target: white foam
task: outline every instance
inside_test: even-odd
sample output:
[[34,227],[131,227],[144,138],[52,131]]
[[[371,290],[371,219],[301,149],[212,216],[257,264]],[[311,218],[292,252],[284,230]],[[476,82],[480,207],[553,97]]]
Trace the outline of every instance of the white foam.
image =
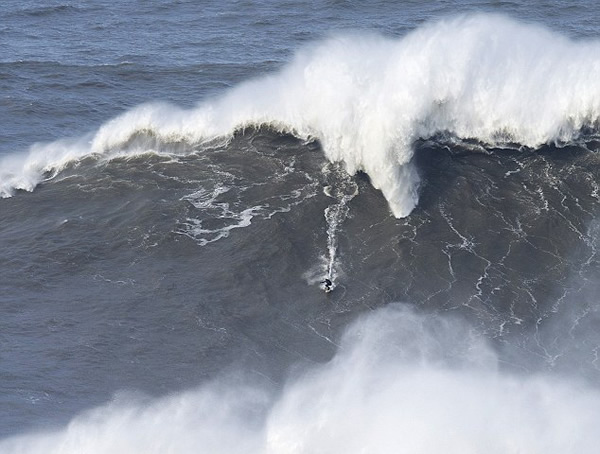
[[[552,141],[569,141],[585,126],[597,126],[600,115],[600,41],[573,41],[537,26],[524,24],[496,15],[472,15],[428,24],[400,39],[388,39],[377,35],[355,34],[336,36],[299,51],[293,60],[278,73],[239,85],[218,99],[206,102],[191,110],[182,110],[172,106],[150,104],[141,106],[103,125],[97,132],[84,153],[57,144],[37,148],[16,163],[11,156],[0,161],[0,191],[6,197],[15,188],[30,190],[46,169],[59,169],[67,161],[88,153],[107,153],[130,146],[133,139],[141,134],[159,143],[184,141],[196,144],[228,139],[236,129],[262,124],[306,138],[318,138],[329,161],[342,161],[348,172],[366,171],[375,187],[381,189],[394,215],[400,217],[408,215],[417,203],[418,175],[412,163],[414,141],[444,131],[491,144],[514,141],[534,148]],[[137,143],[130,152],[139,151],[143,144]]]
[[478,452],[503,453],[586,454],[596,453],[600,442],[597,424],[600,419],[600,391],[580,383],[571,383],[554,377],[532,374],[520,376],[499,372],[497,358],[483,339],[470,332],[469,327],[447,318],[419,315],[405,307],[393,305],[370,315],[351,326],[342,340],[338,354],[331,362],[317,367],[287,385],[280,395],[259,388],[220,381],[189,392],[151,401],[118,398],[112,403],[78,416],[64,428],[51,433],[26,434],[0,442],[0,452],[7,454],[76,454],[195,453],[199,452],[222,453],[241,452],[249,454],[403,452],[428,454]]

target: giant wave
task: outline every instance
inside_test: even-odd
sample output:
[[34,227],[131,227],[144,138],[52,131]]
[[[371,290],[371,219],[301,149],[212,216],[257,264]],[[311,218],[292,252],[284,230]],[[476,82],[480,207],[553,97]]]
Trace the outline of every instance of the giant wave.
[[170,151],[173,144],[186,143],[189,150],[197,150],[208,144],[225,143],[240,129],[262,125],[306,139],[318,139],[329,161],[343,163],[348,173],[366,172],[375,188],[381,189],[395,217],[406,217],[417,204],[419,177],[413,159],[415,141],[442,132],[492,145],[515,143],[534,148],[553,142],[568,142],[576,138],[584,127],[597,128],[600,120],[600,41],[574,41],[535,25],[525,24],[497,15],[469,15],[428,24],[399,39],[391,39],[373,34],[347,34],[334,36],[299,51],[290,63],[277,73],[243,83],[215,99],[206,101],[189,110],[156,103],[140,106],[106,123],[94,133],[81,139],[34,145],[25,153],[9,155],[0,160],[0,193],[4,198],[12,195],[15,189],[32,190],[45,178],[51,177],[71,162],[93,154],[107,158],[117,155]]

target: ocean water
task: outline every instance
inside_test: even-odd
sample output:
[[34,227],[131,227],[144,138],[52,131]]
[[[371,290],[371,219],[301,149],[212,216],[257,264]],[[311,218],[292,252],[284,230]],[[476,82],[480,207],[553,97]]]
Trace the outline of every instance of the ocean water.
[[[600,305],[597,296],[600,285],[600,5],[591,1],[321,1],[22,1],[4,0],[0,18],[0,453],[305,453],[402,452],[595,453],[600,442]],[[331,280],[333,291],[324,292],[323,279]]]

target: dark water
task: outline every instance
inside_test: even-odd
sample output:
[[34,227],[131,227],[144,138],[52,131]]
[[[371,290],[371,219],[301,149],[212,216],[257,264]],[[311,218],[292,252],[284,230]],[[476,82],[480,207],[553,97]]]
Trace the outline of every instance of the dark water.
[[[594,452],[593,424],[599,414],[598,220],[600,195],[598,53],[600,8],[593,2],[247,2],[5,2],[0,18],[0,123],[0,170],[12,196],[0,200],[0,449],[4,452],[302,452],[352,452],[356,450],[426,452],[457,449],[444,434],[454,434],[458,446],[482,447],[486,443],[529,452]],[[458,13],[504,13],[516,20],[543,25],[554,36],[570,36],[581,53],[565,74],[589,76],[584,125],[565,137],[563,129],[537,147],[521,142],[500,126],[501,139],[461,135],[459,121],[432,134],[417,134],[411,144],[419,179],[419,203],[406,218],[393,217],[385,197],[372,186],[373,172],[346,173],[344,162],[331,162],[324,137],[248,120],[225,141],[193,140],[170,132],[172,118],[193,117],[197,104],[222,95],[245,80],[281,71],[300,47],[340,32],[375,33],[397,41],[426,23]],[[136,130],[106,152],[88,148],[100,126],[115,138],[123,124],[106,122],[142,103],[161,101],[180,107],[157,111],[161,121]],[[416,434],[402,410],[422,417],[424,442],[414,444],[381,428],[391,426]],[[520,70],[499,59],[498,72],[507,80]],[[318,286],[325,277],[333,279],[335,290],[326,294]],[[568,100],[576,79],[556,90]],[[19,156],[31,156],[16,172],[10,166]],[[564,430],[562,417],[576,418],[577,424]],[[527,106],[542,100],[533,87]],[[556,105],[539,104],[540,118]],[[225,107],[243,111],[239,97]],[[576,124],[576,107],[563,114]],[[486,416],[491,422],[481,429],[474,423]],[[269,95],[249,88],[244,97]],[[100,414],[77,415],[100,405]],[[53,141],[81,137],[75,144]],[[523,417],[516,429],[512,412]],[[416,369],[426,378],[411,381]],[[33,434],[51,432],[47,439]]]

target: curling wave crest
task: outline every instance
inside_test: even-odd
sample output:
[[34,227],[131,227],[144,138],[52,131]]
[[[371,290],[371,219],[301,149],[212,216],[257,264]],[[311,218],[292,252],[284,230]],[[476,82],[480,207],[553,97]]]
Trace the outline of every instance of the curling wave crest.
[[366,172],[374,186],[382,191],[395,217],[406,217],[417,204],[419,177],[412,159],[414,141],[444,131],[462,138],[473,138],[490,145],[511,142],[534,148],[550,142],[569,142],[585,127],[597,128],[600,116],[600,41],[574,41],[535,25],[525,24],[496,15],[469,15],[428,24],[399,39],[391,39],[373,34],[350,34],[335,36],[299,51],[293,60],[278,73],[243,83],[216,99],[207,101],[188,111],[162,104],[142,105],[106,123],[94,134],[75,143],[60,142],[33,146],[27,153],[5,157],[0,162],[0,194],[6,198],[16,189],[32,190],[43,177],[51,175],[72,161],[91,154],[110,156],[117,154],[168,150],[168,144],[184,142],[195,146],[226,142],[235,131],[250,126],[263,125],[304,138],[319,140],[328,159],[333,162],[342,162],[349,173]]

